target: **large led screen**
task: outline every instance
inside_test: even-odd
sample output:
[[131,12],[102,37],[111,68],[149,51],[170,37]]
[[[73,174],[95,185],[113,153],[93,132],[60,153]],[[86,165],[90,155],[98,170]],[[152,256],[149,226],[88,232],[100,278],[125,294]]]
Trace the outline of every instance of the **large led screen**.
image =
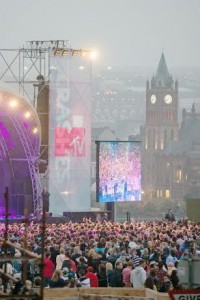
[[97,202],[108,202],[131,201],[141,201],[141,142],[129,141],[125,142],[111,141],[98,141],[97,144]]

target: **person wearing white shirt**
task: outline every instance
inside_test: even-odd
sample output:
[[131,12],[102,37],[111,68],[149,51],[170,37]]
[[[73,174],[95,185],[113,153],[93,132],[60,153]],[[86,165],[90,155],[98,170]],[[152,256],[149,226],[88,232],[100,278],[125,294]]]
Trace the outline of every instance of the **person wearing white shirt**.
[[144,268],[145,268],[146,262],[145,260],[141,259],[139,263],[139,266],[134,269],[131,271],[130,280],[131,283],[134,288],[143,288],[146,280],[147,276],[146,272]]
[[60,255],[59,253],[56,257],[56,270],[61,270],[62,268],[63,263],[65,259],[65,250],[62,248],[60,248]]

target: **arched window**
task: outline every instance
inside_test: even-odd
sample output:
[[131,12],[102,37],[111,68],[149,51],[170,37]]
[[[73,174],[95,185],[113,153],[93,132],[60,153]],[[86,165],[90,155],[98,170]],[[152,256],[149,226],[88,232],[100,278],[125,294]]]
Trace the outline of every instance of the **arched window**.
[[170,190],[168,188],[165,192],[165,197],[168,198],[170,197]]

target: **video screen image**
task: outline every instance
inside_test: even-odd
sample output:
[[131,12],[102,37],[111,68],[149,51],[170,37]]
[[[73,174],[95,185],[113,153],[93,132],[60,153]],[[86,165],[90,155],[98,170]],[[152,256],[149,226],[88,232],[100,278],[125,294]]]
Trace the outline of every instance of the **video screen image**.
[[141,142],[118,142],[114,141],[110,142],[104,141],[106,142],[97,142],[97,202],[107,202],[130,201],[141,201]]

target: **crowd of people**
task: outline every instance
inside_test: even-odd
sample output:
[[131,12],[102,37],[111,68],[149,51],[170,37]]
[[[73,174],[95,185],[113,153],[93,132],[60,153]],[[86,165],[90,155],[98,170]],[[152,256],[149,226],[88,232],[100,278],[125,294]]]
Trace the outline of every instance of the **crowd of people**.
[[130,201],[141,200],[138,194],[141,188],[141,153],[140,146],[137,142],[135,143],[125,143],[111,142],[101,146],[100,156],[99,157],[99,184],[100,202],[107,202],[108,200],[113,201]]
[[[179,289],[181,284],[177,274],[177,267],[180,261],[190,251],[199,255],[199,249],[195,245],[195,241],[200,239],[200,225],[186,220],[172,221],[167,216],[165,220],[159,221],[145,221],[137,222],[133,220],[129,222],[120,223],[107,221],[99,222],[94,222],[86,218],[81,223],[70,222],[57,225],[49,223],[46,227],[45,244],[43,266],[43,270],[41,273],[41,262],[31,259],[25,267],[22,258],[23,253],[16,248],[23,247],[38,255],[42,255],[42,235],[41,224],[32,222],[27,226],[24,224],[10,224],[7,233],[9,241],[13,244],[7,248],[7,254],[11,257],[10,261],[5,262],[1,261],[0,270],[4,270],[16,279],[17,285],[19,287],[18,292],[22,292],[22,288],[26,290],[26,286],[33,287],[39,287],[42,283],[45,288],[64,287],[129,287],[138,288],[147,287],[162,292],[167,292],[171,289]],[[6,278],[2,273],[0,276],[0,290],[5,290],[5,285],[8,293],[16,292],[16,284]],[[4,257],[5,251],[5,246],[2,238],[0,241],[0,258]],[[3,238],[5,233],[5,225],[0,223],[0,237]],[[24,277],[22,274],[25,270],[26,274],[26,280],[25,285],[19,285]]]

